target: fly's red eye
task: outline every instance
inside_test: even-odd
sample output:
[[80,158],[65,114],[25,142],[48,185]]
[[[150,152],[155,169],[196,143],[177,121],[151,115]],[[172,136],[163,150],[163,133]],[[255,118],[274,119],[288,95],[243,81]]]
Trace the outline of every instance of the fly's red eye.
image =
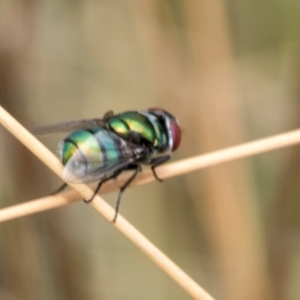
[[170,124],[170,128],[172,136],[173,142],[172,151],[175,151],[178,147],[180,145],[181,137],[181,130],[177,121],[172,121]]

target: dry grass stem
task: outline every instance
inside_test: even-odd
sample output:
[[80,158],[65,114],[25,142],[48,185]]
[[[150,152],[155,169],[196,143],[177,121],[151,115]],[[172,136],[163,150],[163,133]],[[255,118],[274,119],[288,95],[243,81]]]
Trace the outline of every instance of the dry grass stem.
[[[300,143],[300,130],[296,130],[290,132],[232,147],[222,150],[181,160],[176,162],[167,164],[158,168],[157,169],[157,173],[160,178],[164,179],[198,170],[204,168],[239,159],[267,152]],[[83,198],[72,190],[55,195],[41,198],[29,201],[25,203],[14,205],[0,210],[0,222],[55,208],[81,200]],[[119,186],[123,185],[128,178],[127,176],[121,176],[116,180],[112,180],[104,184],[101,188],[101,194],[103,194],[118,190]],[[131,187],[144,184],[155,181],[151,170],[146,170],[137,176],[134,182],[130,185]],[[58,165],[60,169],[62,167],[55,157],[53,163]]]
[[[127,221],[120,215],[118,215],[118,219],[116,223],[112,223],[111,221],[114,215],[114,209],[107,204],[98,194],[90,205],[100,213],[152,260],[162,269],[180,286],[190,295],[195,299],[206,300],[214,299],[193,280],[166,256],[145,237]],[[62,173],[63,167],[57,158],[41,143],[33,136],[19,123],[0,106],[0,123],[30,150],[53,171],[60,177],[62,178]],[[83,184],[79,185],[69,184],[81,197],[88,199],[93,195],[93,191],[88,186]],[[58,195],[57,198],[61,201],[66,201]]]

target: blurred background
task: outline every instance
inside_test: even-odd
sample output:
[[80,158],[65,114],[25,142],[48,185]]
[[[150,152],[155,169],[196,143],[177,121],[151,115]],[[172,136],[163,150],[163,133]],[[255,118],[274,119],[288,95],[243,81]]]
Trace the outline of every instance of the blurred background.
[[[155,107],[163,107],[179,118],[183,132],[182,145],[173,157],[173,161],[300,128],[300,2],[291,0],[197,1],[162,0],[128,1],[43,1],[1,0],[0,5],[0,104],[28,128],[70,120],[99,117],[111,109],[117,112]],[[165,180],[162,185],[157,182],[127,190],[122,200],[121,213],[173,260],[217,299],[243,300],[300,299],[300,173],[299,146],[295,146]],[[91,208],[80,202],[72,205],[0,224],[0,298],[5,300],[98,299],[191,299],[188,295],[123,236]],[[4,207],[48,195],[62,182],[22,145],[4,129],[0,127],[0,204]],[[54,153],[62,135],[41,138]],[[114,206],[117,194],[112,193],[104,197]]]

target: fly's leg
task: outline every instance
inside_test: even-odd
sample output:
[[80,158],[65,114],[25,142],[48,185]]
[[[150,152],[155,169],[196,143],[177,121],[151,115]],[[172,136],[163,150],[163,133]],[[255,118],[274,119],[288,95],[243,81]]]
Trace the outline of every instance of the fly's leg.
[[86,203],[90,203],[94,198],[99,191],[102,185],[102,184],[111,179],[114,177],[118,176],[123,170],[117,172],[111,176],[100,181],[97,186],[92,197],[91,198],[86,200],[87,199],[83,199],[84,202]]
[[157,181],[162,182],[163,180],[158,177],[156,173],[155,168],[160,165],[163,164],[170,159],[170,155],[165,155],[167,156],[164,156],[152,159],[150,162],[151,166],[152,164],[151,169],[153,174]]
[[67,183],[65,183],[56,190],[49,195],[54,195],[62,191],[67,187]]
[[107,178],[106,178],[100,181],[97,186],[92,197],[91,198],[86,200],[87,199],[83,199],[84,202],[86,203],[90,203],[98,193],[103,183],[104,183],[112,178],[113,177],[109,177]]
[[[82,200],[86,203],[90,203],[93,200],[95,196],[99,191],[101,187],[102,184],[106,181],[110,179],[109,177],[108,179],[107,179],[100,181],[97,187],[94,192],[93,196],[89,199],[88,200],[84,199]],[[62,191],[67,187],[67,183],[65,183],[60,187],[54,192],[50,194],[53,195],[54,195]]]
[[105,180],[103,180],[99,182],[94,192],[93,196],[89,199],[84,199],[82,200],[86,203],[88,203],[92,202],[92,201],[96,195],[99,191],[104,181]]
[[141,169],[142,170],[140,165],[134,165],[130,166],[130,169],[135,169],[135,171],[132,175],[125,183],[120,189],[120,190],[116,204],[115,213],[114,220],[113,218],[113,223],[117,222],[116,221],[119,210],[121,198],[122,198],[122,194],[135,178],[140,171],[141,173]]

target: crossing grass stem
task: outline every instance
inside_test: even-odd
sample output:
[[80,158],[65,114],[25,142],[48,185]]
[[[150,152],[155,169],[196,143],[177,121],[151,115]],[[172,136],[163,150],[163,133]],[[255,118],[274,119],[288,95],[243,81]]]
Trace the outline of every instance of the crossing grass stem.
[[[201,169],[244,158],[264,153],[270,151],[294,145],[300,143],[300,130],[295,130],[289,132],[232,147],[202,155],[200,155],[164,165],[156,168],[157,175],[163,179],[180,175]],[[9,220],[31,214],[58,207],[81,200],[82,196],[73,191],[66,191],[58,194],[37,199],[5,208],[0,210],[0,222]],[[119,190],[119,187],[123,185],[128,180],[128,176],[124,175],[116,179],[104,183],[101,187],[100,193],[103,194]],[[129,185],[131,187],[148,183],[156,180],[151,170],[146,170],[137,175],[136,179]],[[49,164],[58,168],[60,173],[62,166],[56,158]],[[74,185],[68,184],[76,190],[80,185]],[[91,185],[93,190],[97,185]]]

